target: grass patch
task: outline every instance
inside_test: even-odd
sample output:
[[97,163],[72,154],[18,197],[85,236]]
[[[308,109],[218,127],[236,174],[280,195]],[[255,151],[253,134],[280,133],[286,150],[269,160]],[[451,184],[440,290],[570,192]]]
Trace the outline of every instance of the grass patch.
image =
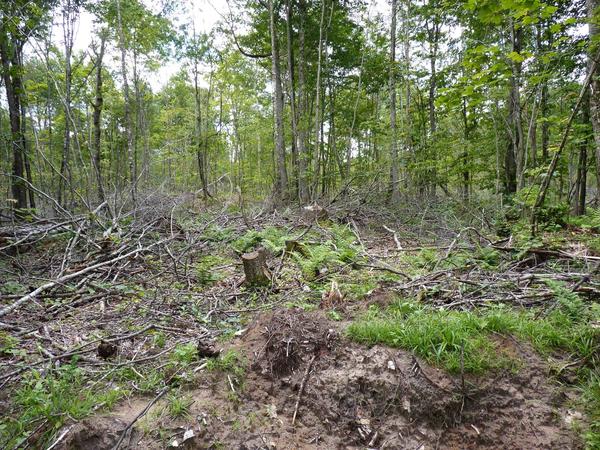
[[194,401],[191,397],[186,395],[182,395],[178,392],[169,394],[167,398],[167,407],[169,415],[173,418],[185,418],[189,417],[189,412],[190,408]]
[[560,285],[554,285],[557,305],[548,315],[537,317],[537,310],[517,311],[508,307],[498,306],[470,312],[446,311],[435,309],[414,301],[398,300],[384,310],[373,308],[362,318],[348,327],[348,334],[354,340],[369,344],[380,343],[413,351],[428,361],[455,373],[460,370],[461,352],[464,360],[464,368],[466,372],[481,373],[490,369],[509,366],[512,362],[506,357],[499,357],[496,346],[491,337],[493,333],[510,334],[529,341],[541,353],[559,350],[568,351],[595,367],[600,333],[592,326],[600,317],[600,306],[584,304],[580,298]]
[[11,410],[5,412],[0,420],[0,448],[21,448],[32,431],[39,427],[42,433],[34,438],[36,446],[45,447],[64,424],[71,419],[79,420],[89,415],[100,407],[109,408],[128,392],[120,389],[112,389],[107,391],[95,392],[85,388],[85,382],[83,372],[73,364],[68,364],[44,376],[39,372],[34,370],[25,376],[20,387],[15,393]]
[[246,366],[246,362],[244,357],[240,355],[237,351],[230,349],[217,358],[208,359],[206,369],[208,371],[217,371],[231,374],[237,377],[242,378],[245,374]]

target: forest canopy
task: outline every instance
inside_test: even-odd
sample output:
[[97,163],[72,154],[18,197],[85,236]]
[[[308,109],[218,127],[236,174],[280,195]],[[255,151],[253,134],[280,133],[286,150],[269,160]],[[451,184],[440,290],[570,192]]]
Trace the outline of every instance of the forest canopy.
[[3,96],[0,105],[1,186],[5,196],[3,216],[41,214],[62,209],[91,208],[111,195],[135,204],[138,193],[160,188],[172,193],[188,192],[206,199],[233,188],[252,199],[268,198],[275,204],[302,203],[367,186],[393,203],[412,196],[447,196],[467,202],[476,198],[526,209],[551,205],[579,214],[599,195],[600,124],[597,69],[598,1],[482,0],[364,1],[360,0],[311,2],[307,0],[205,3],[201,7],[217,18],[210,28],[198,23],[199,7],[180,1],[144,2],[140,0],[11,1],[2,7],[1,47]]

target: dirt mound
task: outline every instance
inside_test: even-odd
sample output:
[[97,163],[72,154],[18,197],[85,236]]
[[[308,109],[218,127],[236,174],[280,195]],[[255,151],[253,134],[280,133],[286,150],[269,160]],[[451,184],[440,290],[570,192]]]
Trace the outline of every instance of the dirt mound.
[[[187,419],[165,421],[165,414],[156,414],[164,435],[177,436],[178,430],[193,429],[195,437],[185,442],[186,448],[283,449],[311,448],[320,449],[352,448],[405,449],[512,449],[516,448],[559,449],[579,448],[577,438],[564,419],[568,415],[565,405],[569,393],[558,388],[548,377],[545,363],[527,345],[518,345],[507,339],[502,345],[523,362],[517,374],[508,372],[480,378],[468,377],[463,385],[461,376],[451,376],[416,359],[411,353],[379,346],[368,348],[347,341],[336,323],[330,322],[322,312],[307,313],[299,310],[284,310],[259,317],[244,335],[232,347],[247,357],[248,365],[242,385],[234,388],[223,373],[204,374],[190,394],[195,400]],[[136,440],[138,448],[163,448],[169,444],[151,432]],[[159,427],[146,424],[146,430]],[[295,410],[297,414],[296,423],[292,424]],[[109,448],[98,444],[95,448]]]

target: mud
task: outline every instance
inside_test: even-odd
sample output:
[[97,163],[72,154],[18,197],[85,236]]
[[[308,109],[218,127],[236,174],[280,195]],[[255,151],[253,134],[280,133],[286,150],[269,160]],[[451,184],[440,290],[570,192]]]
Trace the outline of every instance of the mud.
[[[519,371],[489,374],[484,377],[466,377],[464,385],[461,376],[452,376],[417,359],[409,352],[378,346],[369,348],[349,342],[344,336],[343,327],[328,320],[322,312],[305,313],[299,310],[282,310],[257,317],[244,335],[232,343],[232,347],[247,358],[247,369],[243,382],[233,386],[225,373],[201,373],[186,393],[194,399],[188,417],[176,420],[168,417],[165,402],[159,402],[137,425],[127,447],[150,449],[168,448],[176,439],[179,448],[286,449],[503,449],[580,449],[579,440],[568,423],[570,391],[561,387],[549,377],[547,363],[528,346],[504,338],[498,340],[499,351],[508,352],[520,361]],[[61,445],[63,449],[107,449],[112,447],[119,432],[125,428],[128,417],[134,417],[150,399],[138,399],[117,409],[109,416],[91,418],[75,426]],[[301,397],[296,424],[291,425],[299,390],[309,361],[315,358]],[[194,436],[181,443],[185,430],[193,430]]]

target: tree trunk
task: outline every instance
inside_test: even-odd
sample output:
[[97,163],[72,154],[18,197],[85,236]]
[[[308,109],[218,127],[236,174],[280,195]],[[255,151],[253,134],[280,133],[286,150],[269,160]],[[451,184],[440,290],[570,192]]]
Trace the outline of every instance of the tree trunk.
[[305,34],[304,30],[305,22],[306,9],[304,0],[299,0],[299,13],[300,19],[298,33],[299,56],[298,73],[298,103],[297,114],[298,136],[298,151],[299,155],[298,164],[298,183],[299,199],[302,204],[308,200],[308,182],[307,171],[309,163],[308,154],[306,146],[307,136],[307,130],[306,115],[308,111],[305,82],[305,66],[306,62],[305,49]]
[[399,180],[399,167],[397,141],[396,106],[396,83],[395,68],[396,28],[397,6],[397,0],[392,0],[391,7],[392,7],[390,33],[390,50],[389,73],[390,114],[390,125],[391,137],[390,154],[391,164],[390,183],[391,203],[396,204],[400,202]]
[[[521,119],[522,117],[520,98],[520,88],[522,67],[522,63],[514,60],[511,63],[512,70],[510,95],[511,113],[511,123],[512,153],[513,151],[516,167],[517,189],[519,190],[523,188],[525,184],[524,176],[525,166],[524,141],[524,137]],[[522,28],[516,28],[513,20],[511,18],[511,35],[512,51],[520,54],[522,45]]]
[[429,95],[428,103],[429,109],[430,145],[431,158],[430,169],[430,174],[431,178],[429,181],[431,195],[435,197],[437,182],[437,156],[435,146],[435,136],[437,129],[437,122],[435,106],[435,98],[437,83],[437,73],[436,68],[438,49],[438,45],[440,34],[440,24],[436,15],[433,19],[433,26],[428,30],[428,34],[430,50],[429,54],[430,66]]
[[72,74],[71,59],[73,44],[73,32],[75,16],[73,12],[73,6],[70,0],[66,0],[62,13],[63,27],[63,34],[65,49],[65,86],[64,109],[64,134],[61,163],[57,199],[58,204],[62,206],[66,203],[65,185],[65,181],[68,181],[69,186],[72,187],[72,178],[69,165],[71,141],[71,90]]
[[272,70],[273,97],[274,113],[275,137],[276,171],[276,176],[273,194],[275,203],[281,203],[286,200],[287,180],[287,175],[285,163],[285,149],[283,119],[283,98],[279,52],[279,45],[277,33],[276,13],[274,4],[275,0],[268,0],[268,5],[270,21],[271,48]]
[[243,254],[241,257],[245,275],[245,283],[251,286],[262,286],[270,284],[270,276],[268,268],[266,264],[266,251],[264,248],[260,248],[255,251]]
[[[25,139],[21,125],[21,116],[22,72],[23,68],[19,63],[19,54],[22,50],[22,43],[9,43],[8,32],[0,24],[0,57],[2,65],[2,73],[9,110],[9,116],[11,135],[11,144],[13,156],[11,187],[12,195],[14,202],[14,207],[17,211],[16,216],[21,216],[20,210],[27,208],[27,193],[24,169]],[[1,16],[3,25],[6,20]]]
[[294,195],[297,199],[299,196],[299,170],[298,147],[298,119],[296,107],[295,82],[295,72],[293,46],[292,11],[291,0],[286,0],[286,20],[287,42],[287,51],[289,82],[290,104],[291,119],[292,139],[292,159]]
[[[590,117],[592,125],[595,147],[596,169],[597,188],[596,197],[596,202],[600,202],[600,85],[599,72],[596,65],[596,69],[591,82],[589,99],[590,113]],[[600,30],[598,23],[598,16],[600,13],[600,0],[587,0],[588,15],[589,23],[589,36],[591,45],[589,51],[588,67],[593,67],[593,58],[598,56],[599,52],[598,37]]]
[[203,192],[203,197],[206,201],[210,195],[208,188],[206,165],[206,155],[203,146],[203,142],[201,134],[202,130],[201,109],[201,102],[198,78],[199,73],[198,68],[198,57],[194,56],[194,82],[195,104],[196,111],[195,112],[195,130],[197,161],[199,175]]
[[103,29],[100,36],[100,48],[95,60],[96,70],[95,101],[92,105],[93,109],[93,125],[94,133],[93,142],[94,154],[93,159],[99,198],[100,202],[104,202],[106,198],[102,175],[101,134],[101,116],[103,105],[103,96],[102,89],[103,81],[102,74],[103,60],[105,48],[106,34]]
[[137,193],[135,168],[134,153],[133,130],[130,107],[130,95],[126,64],[126,46],[122,20],[120,0],[116,0],[119,40],[119,45],[121,56],[121,69],[123,80],[124,106],[124,117],[127,141],[127,159],[129,167],[129,171],[131,195],[133,206],[135,209]]

